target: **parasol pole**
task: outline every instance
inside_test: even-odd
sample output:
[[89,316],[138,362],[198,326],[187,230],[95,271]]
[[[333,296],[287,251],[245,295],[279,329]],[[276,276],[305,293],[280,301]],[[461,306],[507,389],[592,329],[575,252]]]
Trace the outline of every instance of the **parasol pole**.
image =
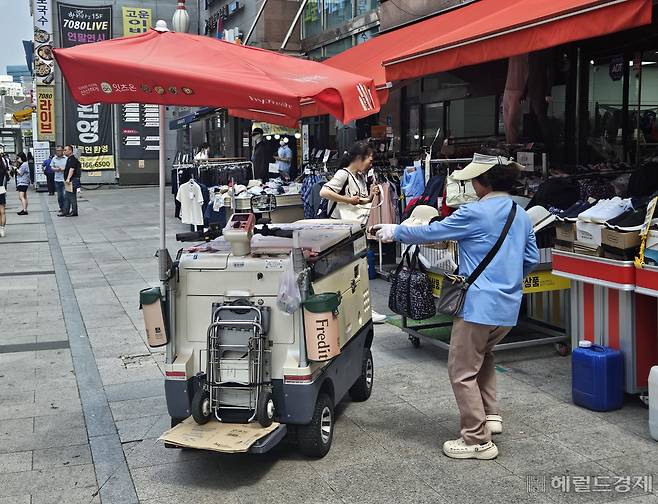
[[160,281],[166,280],[163,276],[164,270],[163,265],[166,253],[166,235],[165,212],[165,188],[166,180],[165,176],[166,156],[165,118],[165,106],[160,104],[159,109],[159,214],[160,234],[159,249]]

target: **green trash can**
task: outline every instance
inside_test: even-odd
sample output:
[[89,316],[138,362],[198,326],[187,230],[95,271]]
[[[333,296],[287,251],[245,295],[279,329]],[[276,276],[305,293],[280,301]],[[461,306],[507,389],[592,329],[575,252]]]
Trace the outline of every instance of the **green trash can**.
[[340,339],[338,315],[338,308],[341,302],[341,297],[339,293],[310,294],[304,303],[304,322],[307,358],[313,361],[327,361],[340,354]]
[[143,312],[145,327],[149,346],[154,348],[163,346],[167,344],[168,340],[164,318],[164,310],[161,291],[159,287],[152,287],[140,291],[140,308]]

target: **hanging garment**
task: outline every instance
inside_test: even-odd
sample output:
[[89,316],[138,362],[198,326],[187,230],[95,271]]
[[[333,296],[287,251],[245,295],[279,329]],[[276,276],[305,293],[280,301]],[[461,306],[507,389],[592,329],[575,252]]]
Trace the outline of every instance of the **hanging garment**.
[[312,201],[312,194],[313,186],[319,182],[323,181],[322,176],[310,174],[312,175],[307,175],[304,179],[300,190],[300,194],[303,205],[304,211],[304,219],[310,219],[315,217],[315,213]]
[[405,169],[404,172],[402,182],[402,189],[404,196],[408,199],[417,197],[422,195],[425,188],[424,173],[422,169],[416,168],[412,173]]
[[202,206],[204,202],[203,194],[200,185],[193,180],[180,185],[175,199],[180,202],[181,207],[180,212],[182,223],[200,226],[204,225]]

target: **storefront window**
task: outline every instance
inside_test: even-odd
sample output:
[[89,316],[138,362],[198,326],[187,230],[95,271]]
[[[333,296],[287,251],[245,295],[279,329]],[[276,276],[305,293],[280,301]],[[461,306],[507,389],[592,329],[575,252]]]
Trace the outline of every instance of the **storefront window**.
[[304,37],[310,37],[316,35],[322,31],[322,0],[309,0],[304,11],[303,19]]
[[352,46],[352,40],[350,36],[346,38],[325,46],[325,57],[328,58],[336,55],[348,49]]
[[326,23],[326,28],[329,28],[342,25],[351,20],[353,16],[352,7],[352,0],[324,0],[324,7]]
[[419,151],[422,144],[421,140],[420,119],[420,105],[410,105],[408,108],[408,113],[405,119],[406,127],[405,149],[408,151]]
[[376,27],[369,30],[360,33],[355,36],[355,45],[358,45],[369,40],[375,36],[378,32],[379,31],[378,27]]
[[377,8],[378,2],[377,0],[356,0],[356,15],[361,15],[366,13]]
[[451,101],[449,106],[448,121],[448,135],[456,138],[486,136],[496,135],[496,96],[485,96],[487,97],[471,98]]
[[[444,103],[435,103],[433,104],[428,104],[423,106],[423,128],[422,145],[428,147],[431,145],[438,131],[443,128],[444,116]],[[438,138],[434,145],[434,154],[440,149],[441,143]],[[444,137],[444,131],[439,136]]]
[[588,106],[589,120],[587,140],[587,161],[592,162],[623,161],[624,151],[622,134],[623,130],[623,108],[624,68],[627,64],[622,56],[616,56],[611,58],[590,61],[589,78],[589,99]]
[[629,111],[631,146],[630,153],[632,161],[636,159],[641,163],[658,156],[658,126],[657,122],[658,110],[658,54],[654,51],[646,51],[642,54],[636,55],[631,70],[631,76],[629,90]]

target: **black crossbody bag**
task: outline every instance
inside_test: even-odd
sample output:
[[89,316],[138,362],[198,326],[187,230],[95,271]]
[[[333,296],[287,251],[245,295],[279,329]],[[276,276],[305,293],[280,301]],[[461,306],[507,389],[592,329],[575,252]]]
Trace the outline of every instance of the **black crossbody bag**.
[[492,248],[474,271],[467,277],[461,276],[457,274],[444,274],[439,298],[437,302],[437,312],[455,317],[459,316],[463,308],[464,303],[467,290],[477,279],[493,259],[500,249],[510,229],[515,217],[517,208],[516,202],[512,202],[512,207],[507,218],[505,225],[498,239]]

